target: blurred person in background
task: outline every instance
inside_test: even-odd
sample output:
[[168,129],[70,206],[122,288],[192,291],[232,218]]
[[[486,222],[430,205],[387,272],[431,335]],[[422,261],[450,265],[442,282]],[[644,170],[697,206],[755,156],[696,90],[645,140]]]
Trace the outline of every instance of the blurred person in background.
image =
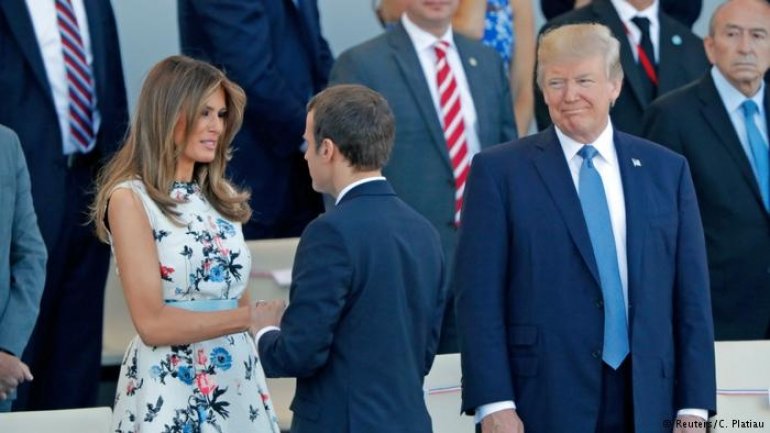
[[101,366],[104,291],[110,252],[93,234],[93,226],[87,225],[88,205],[92,199],[93,179],[104,160],[114,152],[125,132],[128,120],[126,96],[116,25],[110,0],[0,0],[0,92],[4,101],[0,106],[0,122],[18,133],[28,166],[34,206],[41,218],[37,221],[48,252],[46,283],[36,326],[22,358],[34,373],[36,380],[20,387],[14,410],[41,410],[85,407],[96,405]]
[[[503,60],[509,78],[518,135],[523,136],[527,135],[533,122],[534,104],[533,79],[535,48],[534,17],[531,0],[461,0],[459,6],[452,19],[452,26],[455,31],[472,39],[479,40],[497,51]],[[377,15],[388,28],[392,28],[398,21],[411,0],[381,0],[376,6]]]
[[303,154],[306,145],[302,138],[305,122],[305,105],[313,95],[326,87],[333,60],[328,44],[321,31],[317,0],[226,0],[213,2],[209,0],[178,0],[177,7],[182,54],[209,62],[227,72],[228,76],[245,90],[248,100],[243,127],[232,143],[235,157],[229,165],[230,174],[235,184],[251,191],[250,205],[254,212],[251,220],[243,225],[245,239],[298,237],[306,225],[324,210],[321,195],[313,191]]
[[770,93],[763,77],[770,66],[770,6],[765,0],[730,0],[717,7],[711,19],[709,34],[704,43],[712,68],[696,81],[655,101],[648,109],[644,121],[644,136],[686,156],[690,165],[706,235],[711,286],[711,295],[716,340],[747,340],[770,339],[770,203],[770,171],[768,167],[768,127],[770,123]]
[[38,227],[31,194],[29,176],[23,152],[17,136],[9,129],[0,125],[0,259],[0,335],[0,412],[9,412],[18,384],[34,379],[28,366],[20,359],[36,321],[45,279],[46,249]]

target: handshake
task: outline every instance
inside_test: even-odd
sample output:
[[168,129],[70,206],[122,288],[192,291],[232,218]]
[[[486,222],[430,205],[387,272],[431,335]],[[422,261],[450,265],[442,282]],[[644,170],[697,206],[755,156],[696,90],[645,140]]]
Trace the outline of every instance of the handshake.
[[259,331],[267,327],[279,327],[284,312],[286,308],[286,302],[283,300],[273,300],[269,301],[259,300],[250,306],[251,322],[249,330],[252,336],[256,336]]

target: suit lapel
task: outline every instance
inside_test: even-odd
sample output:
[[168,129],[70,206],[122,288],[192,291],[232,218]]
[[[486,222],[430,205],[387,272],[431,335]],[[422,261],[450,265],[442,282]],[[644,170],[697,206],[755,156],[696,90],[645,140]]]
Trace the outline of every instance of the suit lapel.
[[451,166],[441,124],[432,99],[420,62],[413,45],[403,26],[399,23],[387,36],[392,49],[392,53],[416,104],[437,150],[451,171]]
[[[754,195],[758,205],[764,206],[754,173],[747,156],[741,144],[734,126],[717,91],[709,72],[701,81],[698,87],[698,92],[702,103],[701,112],[707,124],[728,153]],[[767,91],[766,93],[766,106],[767,104]]]
[[[647,225],[647,216],[648,210],[646,181],[648,177],[644,161],[637,153],[635,145],[615,132],[614,139],[623,187],[626,216],[626,250],[628,277],[628,303],[632,304],[634,288],[639,287],[642,275],[642,261]],[[629,309],[629,324],[633,323],[632,319],[633,309]]]
[[[661,13],[659,16],[660,29],[659,40],[659,65],[665,65],[665,67],[658,68],[658,95],[665,93],[678,87],[681,81],[680,76],[685,73],[681,63],[684,58],[682,50],[686,49],[683,45],[684,38],[679,34],[674,32],[674,23],[669,24],[670,18]],[[678,40],[678,45],[673,42]]]
[[41,54],[37,43],[37,39],[32,22],[24,1],[16,0],[6,0],[1,2],[0,5],[5,11],[5,15],[9,18],[7,23],[19,47],[27,61],[31,66],[32,71],[35,78],[48,95],[53,107],[53,99],[45,68]]
[[533,162],[555,203],[579,252],[599,287],[600,287],[600,280],[591,242],[583,215],[579,198],[572,179],[568,165],[553,126],[551,126],[543,134],[546,139],[536,145],[542,151],[533,158]]
[[600,0],[592,3],[591,6],[597,16],[596,22],[603,23],[609,27],[620,43],[620,58],[626,82],[629,84],[630,90],[636,99],[640,102],[642,107],[646,107],[651,102],[648,98],[644,89],[643,78],[633,55],[636,48],[630,44],[625,27],[614,7],[609,0]]
[[[488,132],[487,123],[481,119],[489,119],[488,111],[493,107],[489,107],[485,103],[485,83],[480,71],[480,67],[496,67],[493,65],[479,65],[479,57],[475,55],[476,51],[471,43],[461,36],[455,33],[454,39],[464,70],[476,113],[479,141],[482,148],[487,144],[496,144],[498,140],[494,139],[486,139]],[[466,125],[466,128],[471,128],[473,125]]]

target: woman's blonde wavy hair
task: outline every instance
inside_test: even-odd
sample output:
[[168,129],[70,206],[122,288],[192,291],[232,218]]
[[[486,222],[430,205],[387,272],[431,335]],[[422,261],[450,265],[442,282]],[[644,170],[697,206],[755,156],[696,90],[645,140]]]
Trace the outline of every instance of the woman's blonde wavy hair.
[[91,219],[95,224],[98,237],[108,243],[108,231],[105,220],[109,198],[115,186],[124,181],[138,179],[143,182],[148,194],[166,216],[178,223],[177,201],[170,197],[170,193],[175,177],[177,163],[186,143],[174,143],[174,128],[181,116],[186,118],[186,136],[191,133],[208,97],[219,88],[225,92],[226,112],[223,131],[219,138],[214,159],[211,163],[195,163],[193,178],[198,184],[204,196],[219,213],[231,220],[245,222],[251,217],[251,210],[248,203],[250,192],[237,189],[225,178],[226,165],[231,156],[230,143],[242,124],[246,96],[242,88],[228,79],[222,71],[207,63],[184,56],[177,55],[166,58],[153,67],[144,81],[132,122],[123,145],[102,170],[97,178],[95,199],[91,207]]

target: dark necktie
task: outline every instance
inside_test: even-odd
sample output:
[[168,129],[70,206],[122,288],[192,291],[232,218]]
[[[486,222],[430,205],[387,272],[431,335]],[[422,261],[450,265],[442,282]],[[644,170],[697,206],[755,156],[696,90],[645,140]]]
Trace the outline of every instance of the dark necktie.
[[642,81],[644,85],[645,91],[651,102],[657,95],[657,87],[658,83],[657,72],[657,65],[655,61],[654,50],[650,34],[650,19],[643,17],[637,16],[630,19],[641,32],[641,38],[640,42],[637,46],[637,63],[639,70],[642,75]]
[[629,352],[629,346],[625,303],[609,209],[601,177],[594,165],[593,159],[599,153],[594,146],[584,145],[578,153],[583,159],[579,174],[578,192],[584,217],[593,249],[596,263],[599,272],[604,308],[604,326],[603,361],[614,369],[618,368]]

